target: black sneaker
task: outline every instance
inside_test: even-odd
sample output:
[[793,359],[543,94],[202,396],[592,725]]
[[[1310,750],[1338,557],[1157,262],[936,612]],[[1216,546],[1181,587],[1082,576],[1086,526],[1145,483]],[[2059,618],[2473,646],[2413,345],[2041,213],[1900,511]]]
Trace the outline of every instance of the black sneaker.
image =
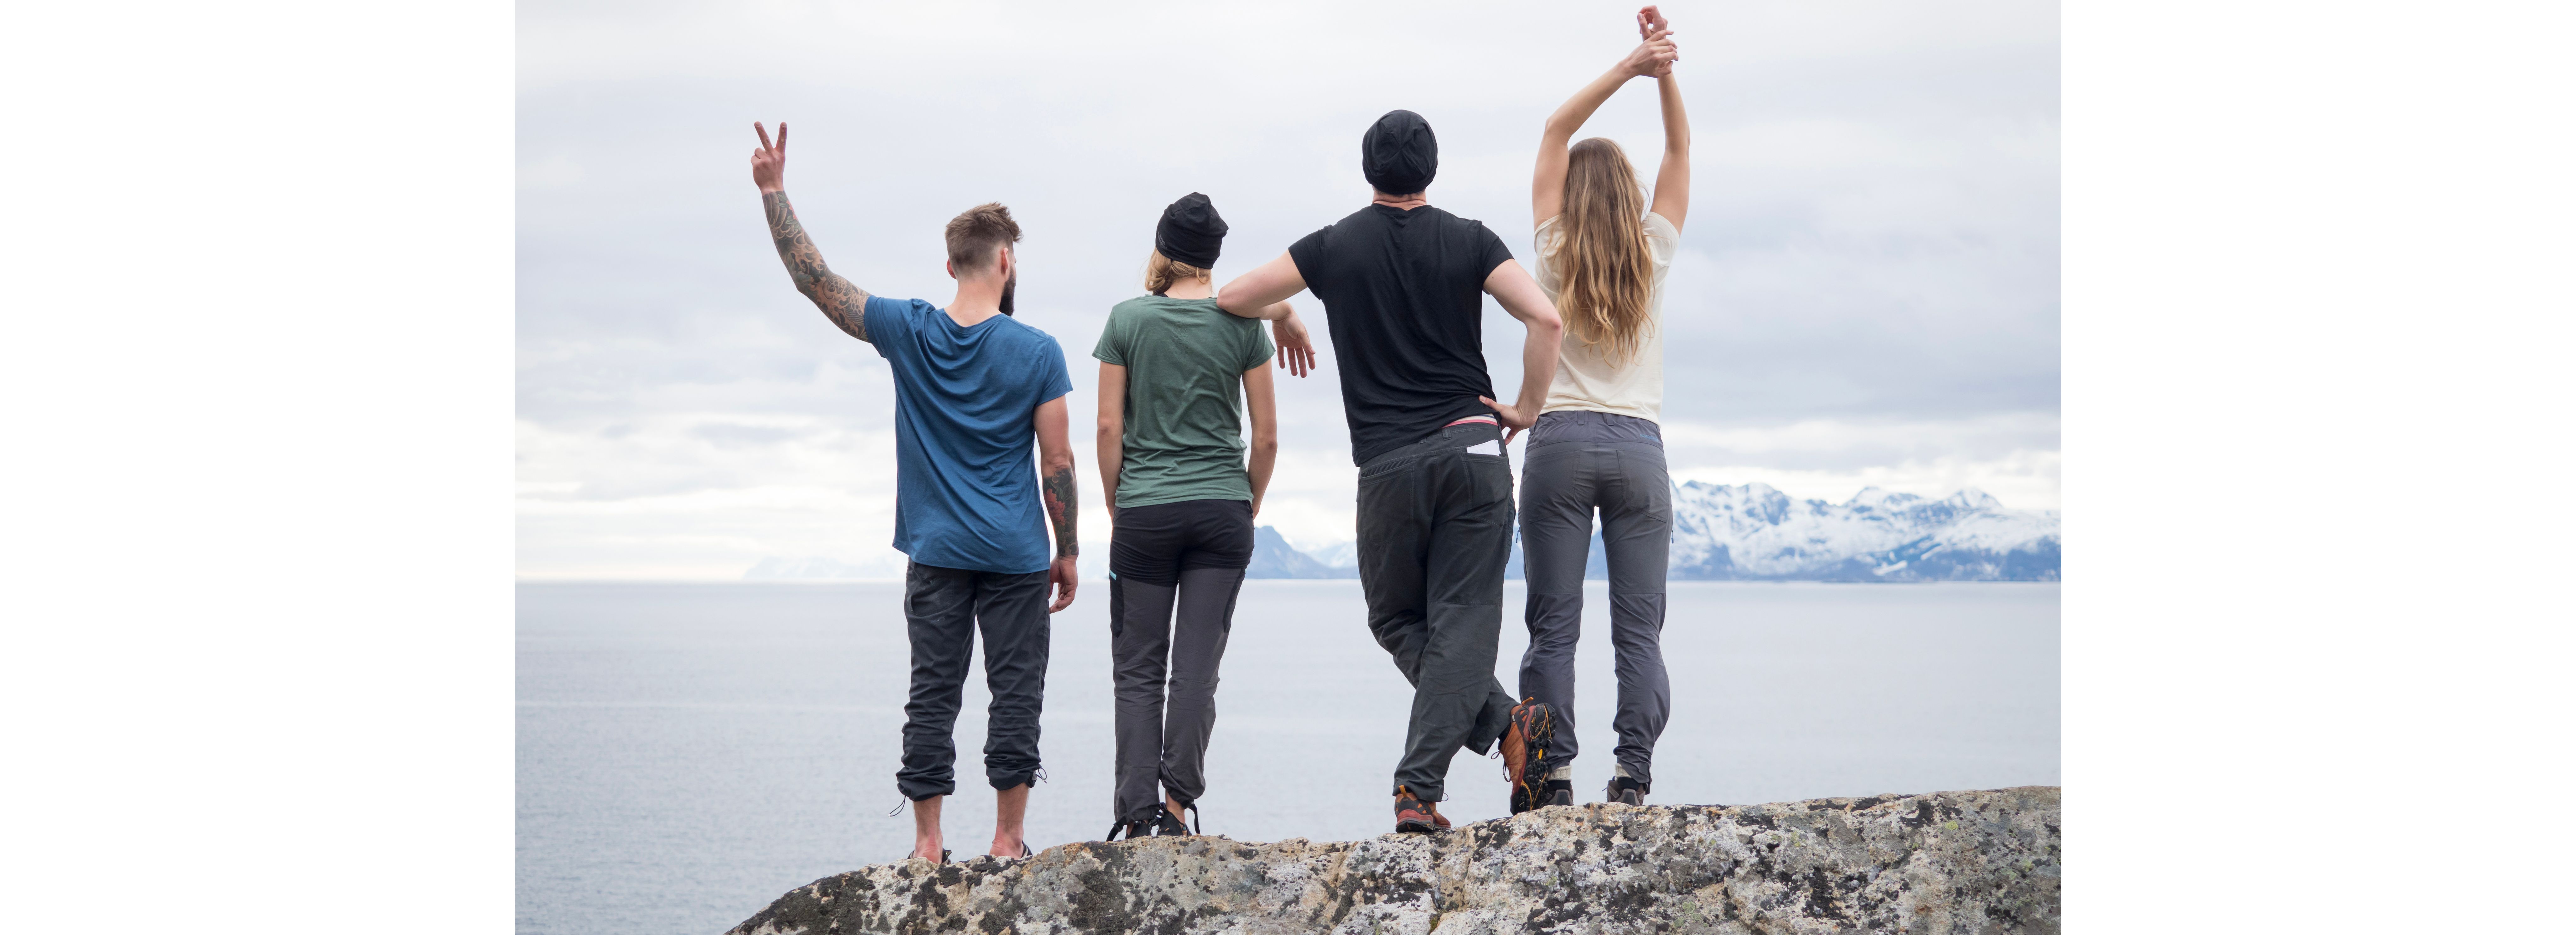
[[[1154,827],[1151,833],[1156,836],[1188,836],[1194,833],[1193,829],[1183,822],[1181,818],[1166,807],[1156,806],[1155,811]],[[1185,809],[1196,812],[1195,804],[1184,804]]]
[[1116,820],[1104,841],[1120,841],[1122,833],[1128,841],[1158,834],[1163,819],[1177,824],[1159,802],[1150,806],[1138,809]]
[[1646,786],[1626,776],[1614,776],[1606,790],[1606,801],[1610,803],[1637,806],[1645,804],[1643,800],[1646,790]]
[[1510,726],[1501,741],[1507,777],[1511,784],[1510,813],[1517,814],[1548,804],[1545,777],[1554,769],[1554,762],[1546,757],[1553,733],[1553,712],[1550,706],[1530,698],[1510,710]]

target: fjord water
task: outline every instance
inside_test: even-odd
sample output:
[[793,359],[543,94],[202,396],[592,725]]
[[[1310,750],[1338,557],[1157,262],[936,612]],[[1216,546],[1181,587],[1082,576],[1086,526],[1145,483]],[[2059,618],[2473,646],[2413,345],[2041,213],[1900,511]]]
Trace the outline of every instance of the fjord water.
[[[911,817],[890,815],[908,666],[898,584],[525,584],[518,589],[517,923],[521,933],[721,933],[795,885],[907,852]],[[2053,583],[1841,584],[1674,583],[1664,640],[1674,712],[1657,750],[1654,803],[1728,803],[2059,783],[2059,586]],[[1353,840],[1389,831],[1388,778],[1400,750],[1410,690],[1367,633],[1357,581],[1247,581],[1222,672],[1203,830],[1241,840]],[[1056,618],[1042,741],[1048,779],[1035,790],[1027,823],[1032,848],[1100,837],[1110,824],[1111,708],[1105,592],[1095,580]],[[1603,583],[1589,583],[1579,666],[1577,801],[1598,801],[1609,771],[1614,690]],[[978,658],[958,728],[959,792],[947,806],[948,845],[962,858],[989,846],[992,794],[981,770],[985,693]],[[1463,753],[1453,763],[1446,814],[1462,823],[1507,813],[1499,763]],[[1521,584],[1509,585],[1497,672],[1510,691],[1522,647]]]

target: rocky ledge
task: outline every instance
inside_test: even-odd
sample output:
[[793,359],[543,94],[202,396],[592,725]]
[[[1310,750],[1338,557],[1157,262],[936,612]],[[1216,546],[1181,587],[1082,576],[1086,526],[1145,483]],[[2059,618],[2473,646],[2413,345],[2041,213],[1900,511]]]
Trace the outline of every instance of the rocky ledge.
[[2021,788],[1732,806],[1561,806],[1465,826],[1437,835],[1387,835],[1366,841],[1245,843],[1214,836],[1066,844],[1021,861],[988,857],[945,866],[914,860],[839,874],[794,890],[733,930],[733,935],[812,933],[1281,933],[1756,933],[2056,933],[2060,927],[2060,788]]

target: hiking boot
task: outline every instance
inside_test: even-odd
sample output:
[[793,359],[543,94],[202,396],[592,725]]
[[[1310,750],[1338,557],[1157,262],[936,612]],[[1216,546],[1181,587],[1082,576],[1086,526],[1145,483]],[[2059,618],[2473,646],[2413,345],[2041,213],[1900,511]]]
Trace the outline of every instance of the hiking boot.
[[1610,803],[1637,806],[1642,806],[1646,786],[1629,777],[1623,776],[1614,776],[1606,790],[1606,801]]
[[1396,831],[1400,833],[1428,833],[1449,828],[1448,821],[1437,813],[1436,804],[1422,801],[1407,787],[1398,785],[1394,806],[1397,820]]
[[1545,778],[1552,770],[1554,763],[1548,759],[1547,752],[1553,736],[1553,712],[1550,706],[1530,698],[1510,710],[1510,725],[1500,743],[1507,777],[1511,784],[1510,812],[1517,814],[1548,804]]
[[1546,784],[1546,797],[1541,801],[1541,806],[1570,806],[1574,804],[1573,786],[1570,780],[1549,780]]

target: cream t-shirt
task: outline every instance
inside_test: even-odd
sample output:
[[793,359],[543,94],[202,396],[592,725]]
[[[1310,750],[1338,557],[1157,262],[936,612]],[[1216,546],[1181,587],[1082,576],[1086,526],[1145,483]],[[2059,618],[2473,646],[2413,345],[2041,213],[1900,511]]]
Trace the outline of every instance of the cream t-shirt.
[[[1559,363],[1541,413],[1568,410],[1596,411],[1658,421],[1664,386],[1661,298],[1663,285],[1678,246],[1679,232],[1666,218],[1649,211],[1643,221],[1652,267],[1646,329],[1640,334],[1635,354],[1624,367],[1613,368],[1600,350],[1568,334],[1561,344]],[[1548,249],[1557,219],[1552,217],[1536,229],[1536,281],[1552,303],[1558,301],[1561,281]]]

